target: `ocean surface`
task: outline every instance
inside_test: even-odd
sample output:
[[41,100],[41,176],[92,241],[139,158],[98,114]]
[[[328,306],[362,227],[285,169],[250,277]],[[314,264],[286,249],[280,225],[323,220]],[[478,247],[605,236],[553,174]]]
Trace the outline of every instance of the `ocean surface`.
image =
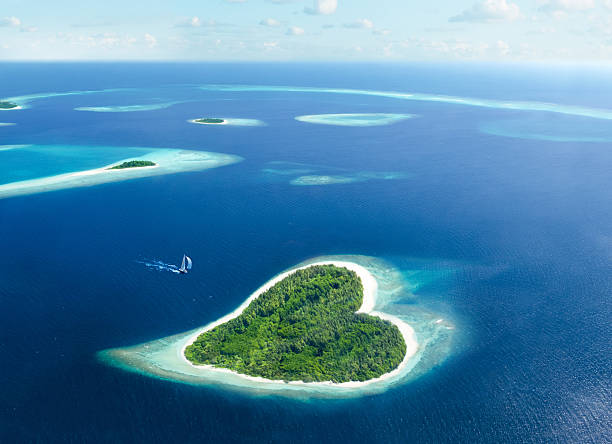
[[[179,148],[236,154],[243,162],[210,170],[152,177],[0,200],[0,442],[167,442],[602,443],[612,441],[612,123],[603,111],[612,109],[611,71],[599,68],[555,66],[419,64],[166,64],[0,63],[0,98],[21,98],[24,109],[0,113],[0,134],[0,183],[104,166],[135,147]],[[193,329],[229,313],[270,277],[309,258],[336,254],[373,256],[403,271],[407,290],[401,302],[407,315],[428,313],[449,323],[449,335],[435,343],[412,379],[382,393],[347,399],[295,399],[283,396],[259,396],[212,386],[196,386],[152,378],[105,365],[96,356],[102,349],[129,346]],[[417,117],[380,126],[343,126],[296,121],[298,115],[406,113]],[[260,120],[260,126],[194,125],[187,121],[201,116]],[[177,264],[185,252],[195,260],[192,274],[180,275],[147,264]],[[423,94],[413,101],[367,91]],[[545,112],[523,102],[542,102]],[[13,145],[31,145],[30,149],[1,149]],[[473,99],[485,100],[488,106],[473,105]],[[418,339],[427,342],[425,328]]]

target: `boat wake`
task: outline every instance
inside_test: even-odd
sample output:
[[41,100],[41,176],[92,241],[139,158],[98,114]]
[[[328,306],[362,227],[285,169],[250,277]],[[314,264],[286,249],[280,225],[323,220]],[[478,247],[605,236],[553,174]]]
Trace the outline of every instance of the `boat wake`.
[[177,266],[172,264],[168,264],[162,261],[156,260],[150,261],[135,261],[137,262],[146,266],[146,267],[154,269],[158,271],[166,271],[179,274],[180,272]]

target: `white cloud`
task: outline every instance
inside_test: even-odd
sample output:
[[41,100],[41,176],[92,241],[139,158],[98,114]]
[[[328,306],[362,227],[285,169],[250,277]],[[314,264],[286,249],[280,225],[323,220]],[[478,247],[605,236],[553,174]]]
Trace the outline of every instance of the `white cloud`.
[[267,18],[260,21],[259,24],[263,26],[273,27],[277,27],[281,25],[281,24],[278,20],[271,18]]
[[501,55],[507,55],[510,51],[510,46],[507,42],[500,40],[498,40],[496,44],[497,49]]
[[150,48],[155,48],[153,47],[157,46],[157,39],[152,35],[148,33],[145,33],[144,38],[147,44]]
[[452,17],[448,20],[451,22],[477,22],[486,23],[504,21],[511,21],[520,17],[520,10],[517,4],[503,0],[482,0],[460,14]]
[[31,26],[23,26],[20,28],[20,32],[22,32],[29,33],[38,31],[38,28]]
[[180,28],[191,28],[208,27],[212,27],[221,26],[221,24],[213,20],[203,20],[196,16],[192,16],[194,17],[182,19],[173,26]]
[[371,32],[376,35],[381,35],[386,36],[391,34],[392,33],[391,30],[387,29],[376,29]]
[[292,26],[287,29],[286,35],[296,36],[303,35],[305,32],[306,31],[302,28],[296,26]]
[[338,4],[338,0],[313,0],[313,8],[307,7],[304,8],[304,12],[308,14],[317,15],[328,15],[332,14],[336,11]]
[[[595,8],[595,0],[540,0],[539,3],[543,5],[539,9],[546,12],[555,13],[571,11],[582,11],[591,9]],[[610,3],[608,0],[606,3]]]
[[175,27],[200,27],[202,23],[201,22],[200,18],[196,16],[192,16],[194,17],[184,19],[176,23]]
[[344,27],[349,28],[361,28],[372,29],[373,27],[373,22],[367,19],[360,19],[353,22],[348,23],[344,24]]
[[16,17],[12,16],[10,17],[6,17],[0,18],[0,27],[17,27],[21,25],[21,20]]

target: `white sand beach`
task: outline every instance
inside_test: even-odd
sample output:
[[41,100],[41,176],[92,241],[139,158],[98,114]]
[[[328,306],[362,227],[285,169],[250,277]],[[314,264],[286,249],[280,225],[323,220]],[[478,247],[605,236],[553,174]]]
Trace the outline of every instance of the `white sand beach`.
[[355,263],[342,261],[325,261],[312,263],[307,265],[292,269],[278,275],[254,292],[243,304],[231,313],[206,326],[193,335],[185,344],[182,349],[180,358],[193,367],[234,374],[238,376],[262,383],[284,383],[284,381],[272,380],[240,374],[229,369],[219,368],[210,365],[198,366],[193,364],[184,357],[185,348],[192,344],[199,335],[240,315],[250,304],[254,300],[277,283],[299,270],[317,265],[332,265],[346,268],[356,273],[361,280],[363,287],[363,302],[357,313],[363,313],[372,315],[388,321],[396,325],[400,331],[406,344],[406,355],[398,368],[378,378],[362,382],[358,381],[341,383],[325,382],[315,382],[291,381],[287,384],[298,385],[302,384],[311,385],[319,385],[351,387],[358,387],[386,379],[398,373],[401,369],[416,352],[418,347],[414,331],[408,324],[393,316],[374,311],[378,286],[375,278],[367,269]]
[[[146,155],[121,160],[112,164],[99,168],[9,183],[0,185],[0,199],[21,195],[33,194],[71,188],[89,186],[151,176],[209,169],[231,164],[241,161],[241,157],[227,154],[175,149],[155,149]],[[130,160],[148,160],[154,162],[155,166],[120,169],[113,170],[108,168]]]
[[187,122],[199,125],[220,126],[233,126],[250,127],[267,126],[263,121],[255,119],[240,118],[236,118],[214,117],[224,121],[219,123],[203,122],[197,121],[204,118],[191,119]]
[[[128,348],[113,349],[102,352],[101,357],[103,361],[130,370],[167,379],[197,384],[218,384],[263,393],[303,392],[305,390],[311,395],[332,396],[352,396],[381,391],[404,377],[414,365],[419,345],[413,328],[407,323],[395,316],[375,310],[377,304],[378,284],[376,278],[366,267],[353,262],[341,260],[323,260],[310,262],[296,267],[277,275],[259,288],[235,310],[225,316],[198,329],[179,335]],[[365,313],[390,321],[398,327],[406,344],[406,353],[404,359],[397,368],[390,372],[372,380],[340,383],[327,382],[279,381],[240,374],[231,370],[207,365],[194,365],[184,357],[185,348],[194,342],[199,335],[240,315],[251,302],[277,283],[296,271],[310,266],[328,264],[349,269],[357,273],[363,284],[363,301],[358,313]]]

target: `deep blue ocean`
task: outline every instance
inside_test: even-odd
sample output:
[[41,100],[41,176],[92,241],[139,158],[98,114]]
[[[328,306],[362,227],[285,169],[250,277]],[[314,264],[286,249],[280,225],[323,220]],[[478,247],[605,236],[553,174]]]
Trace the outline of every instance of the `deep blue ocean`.
[[[0,113],[0,122],[17,124],[0,128],[0,145],[28,144],[43,145],[182,148],[237,154],[245,161],[218,169],[153,177],[0,200],[0,442],[162,442],[601,443],[612,441],[612,121],[531,111],[506,110],[368,96],[317,93],[196,91],[194,86],[208,84],[284,85],[426,93],[487,99],[546,102],[612,109],[611,71],[586,67],[456,64],[240,64],[16,63],[0,65],[0,97],[82,90],[129,88],[106,93],[50,97],[31,101],[28,109]],[[199,387],[146,377],[102,364],[95,357],[100,350],[140,343],[199,327],[229,312],[271,276],[308,258],[332,254],[358,254],[378,257],[400,266],[407,263],[453,270],[452,277],[421,285],[414,294],[419,305],[451,319],[455,327],[449,356],[415,380],[380,394],[344,400],[301,400],[275,396],[257,397],[216,387]],[[420,116],[388,126],[344,127],[295,122],[294,116],[324,113],[400,113]],[[370,179],[335,185],[294,186],[292,174],[270,174],[283,168],[359,177],[374,172],[402,173],[396,180]],[[185,122],[200,116],[231,116],[265,121],[262,127],[205,127]],[[106,113],[74,111],[74,107],[141,104],[182,100],[168,108],[138,112]],[[177,263],[186,251],[194,260],[194,271],[185,276],[151,270],[138,261],[155,260]],[[0,172],[16,171],[4,160]]]

